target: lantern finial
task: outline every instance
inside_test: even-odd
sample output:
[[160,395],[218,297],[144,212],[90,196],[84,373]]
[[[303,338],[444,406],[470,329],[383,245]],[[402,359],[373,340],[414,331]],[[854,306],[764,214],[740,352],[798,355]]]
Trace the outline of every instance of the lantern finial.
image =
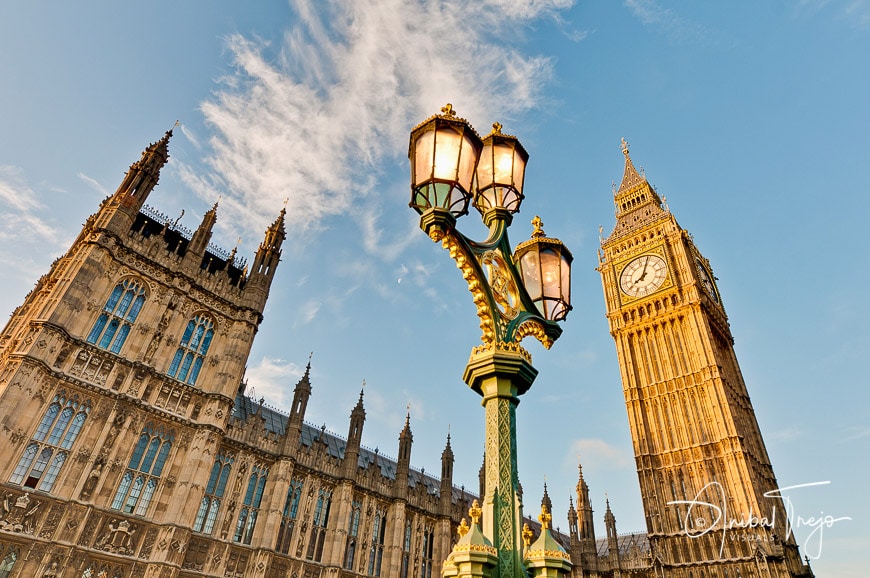
[[444,116],[452,117],[456,116],[456,114],[451,103],[447,103],[444,107],[441,108],[441,112],[442,112]]
[[534,229],[531,235],[532,238],[543,237],[545,234],[543,228],[543,222],[539,216],[535,216],[531,223],[533,225]]
[[492,129],[491,134],[501,134],[503,126],[500,122],[496,122],[492,124]]

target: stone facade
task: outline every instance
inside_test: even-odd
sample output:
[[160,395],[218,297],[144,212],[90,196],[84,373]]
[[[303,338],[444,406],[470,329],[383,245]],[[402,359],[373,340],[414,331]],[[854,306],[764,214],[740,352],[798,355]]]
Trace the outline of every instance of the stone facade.
[[284,211],[268,229],[250,267],[232,251],[224,252],[209,242],[218,207],[210,209],[196,231],[188,231],[145,204],[168,157],[169,133],[146,149],[119,187],[88,220],[68,252],[56,261],[14,313],[0,336],[0,422],[3,458],[0,472],[0,576],[59,576],[80,578],[217,576],[221,577],[379,575],[423,577],[437,575],[470,499],[451,485],[453,457],[448,439],[440,480],[410,469],[411,435],[409,422],[400,435],[399,460],[392,460],[359,446],[365,417],[362,399],[352,413],[347,439],[303,423],[310,388],[308,371],[297,385],[292,410],[286,415],[246,397],[240,383],[280,256],[284,233]]

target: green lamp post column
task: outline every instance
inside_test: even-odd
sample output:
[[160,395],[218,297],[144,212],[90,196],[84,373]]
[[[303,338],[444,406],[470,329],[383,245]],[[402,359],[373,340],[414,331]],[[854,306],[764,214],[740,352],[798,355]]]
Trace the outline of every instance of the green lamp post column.
[[[420,227],[433,241],[440,242],[457,264],[472,295],[480,322],[482,344],[473,349],[463,378],[472,390],[482,396],[486,422],[485,462],[486,478],[482,510],[483,534],[498,554],[492,578],[523,578],[527,576],[521,544],[521,504],[518,491],[516,428],[516,408],[520,396],[528,390],[537,375],[529,353],[519,344],[526,335],[535,337],[548,349],[563,331],[556,322],[564,319],[570,309],[570,252],[558,239],[546,239],[537,216],[532,237],[511,253],[507,230],[524,197],[523,184],[528,155],[516,138],[502,133],[498,122],[483,140],[465,120],[457,117],[449,104],[438,114],[412,129],[409,150],[411,166],[411,207],[420,214]],[[456,219],[468,213],[469,203],[478,209],[489,232],[486,241],[473,241],[456,230]],[[446,564],[444,572],[454,576],[454,565]]]

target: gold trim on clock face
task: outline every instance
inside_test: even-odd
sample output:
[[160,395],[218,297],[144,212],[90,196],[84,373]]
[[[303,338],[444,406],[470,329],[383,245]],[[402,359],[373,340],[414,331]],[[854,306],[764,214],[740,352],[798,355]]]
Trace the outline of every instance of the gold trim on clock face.
[[624,267],[620,275],[620,288],[626,294],[632,297],[643,297],[659,289],[667,278],[667,266],[665,260],[657,255],[643,255],[631,261]]

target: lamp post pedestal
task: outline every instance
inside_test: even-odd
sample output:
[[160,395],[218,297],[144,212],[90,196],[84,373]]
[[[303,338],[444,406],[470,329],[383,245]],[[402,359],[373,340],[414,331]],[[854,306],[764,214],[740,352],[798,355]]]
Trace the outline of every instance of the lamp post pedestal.
[[527,576],[524,568],[520,534],[522,512],[517,469],[516,422],[515,410],[520,396],[529,389],[538,372],[531,364],[531,357],[520,345],[499,343],[494,346],[480,346],[473,350],[463,378],[472,389],[483,397],[482,404],[485,410],[485,494],[482,507],[483,531],[498,553],[498,566],[494,574],[494,578],[523,578]]

